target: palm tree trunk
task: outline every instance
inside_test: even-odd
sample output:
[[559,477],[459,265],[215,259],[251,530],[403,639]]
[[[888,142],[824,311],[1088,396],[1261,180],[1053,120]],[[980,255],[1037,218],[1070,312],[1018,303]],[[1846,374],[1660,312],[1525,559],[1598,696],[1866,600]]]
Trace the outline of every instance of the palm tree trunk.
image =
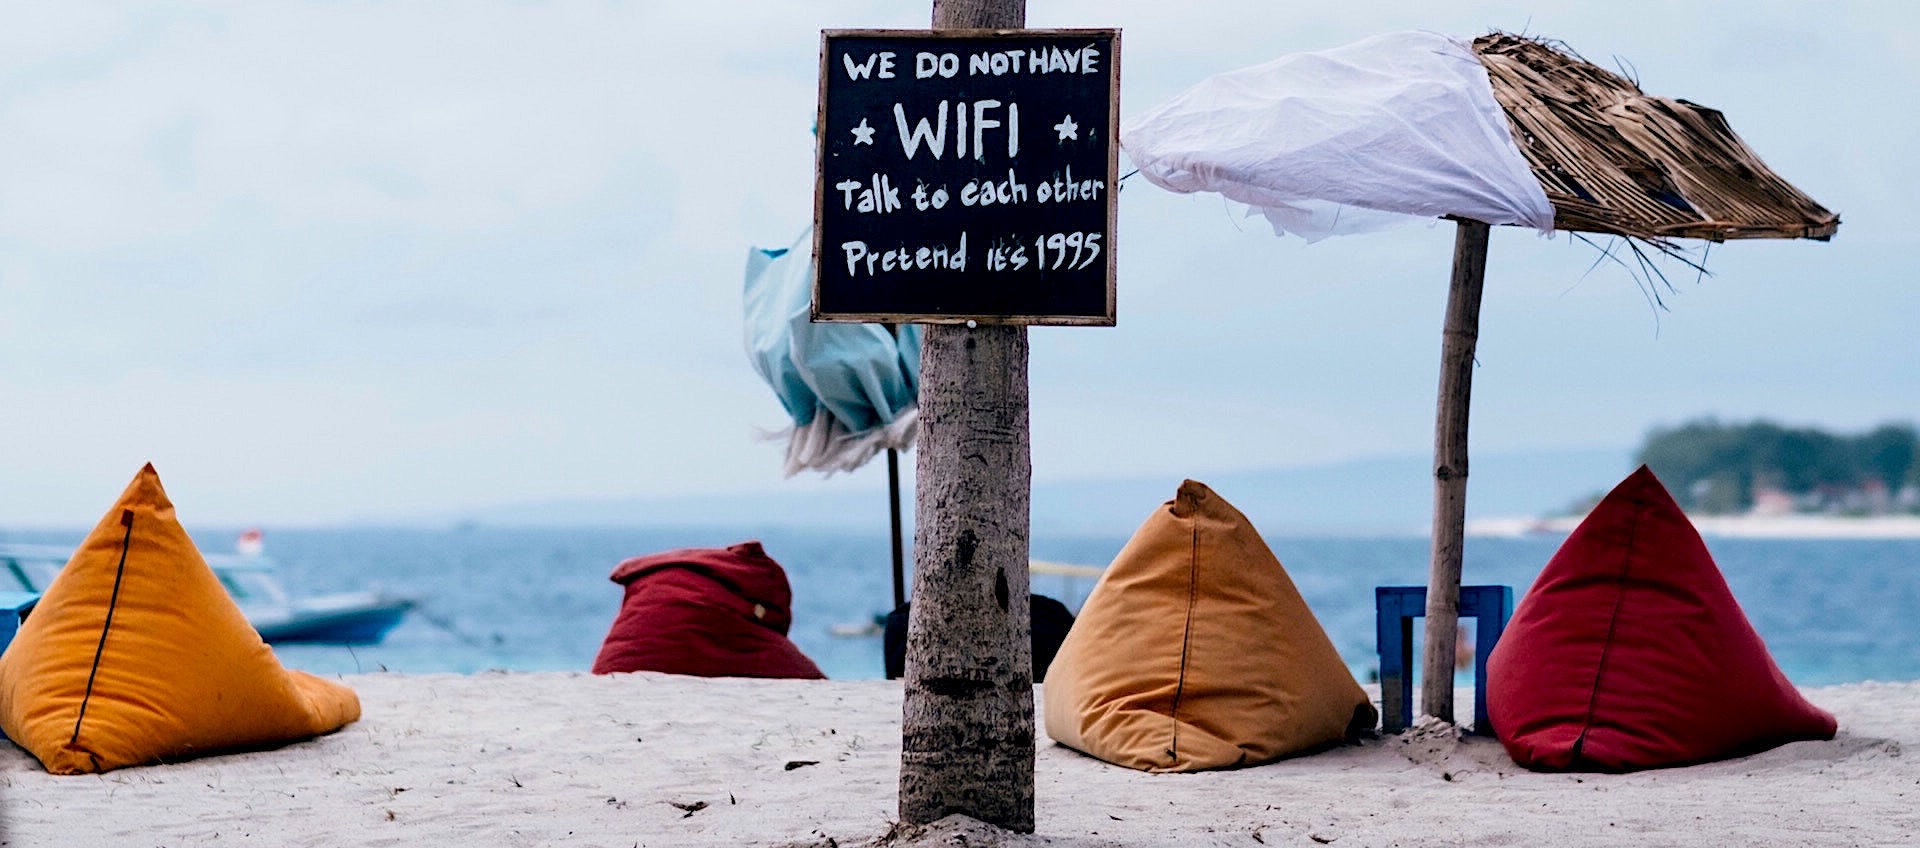
[[915,568],[908,626],[899,799],[903,823],[926,824],[952,813],[961,813],[1014,831],[1034,831],[1034,705],[1031,664],[1028,558],[1030,475],[1026,328],[928,325],[924,340],[916,513]]
[[[909,618],[904,689],[899,814],[903,824],[926,824],[956,812],[1017,832],[1034,832],[1034,709],[1031,659],[1028,560],[1031,467],[1028,410],[1028,338],[1024,326],[928,325],[924,338],[917,465],[915,569]],[[1025,0],[933,0],[934,28],[1016,28],[1025,25]]]

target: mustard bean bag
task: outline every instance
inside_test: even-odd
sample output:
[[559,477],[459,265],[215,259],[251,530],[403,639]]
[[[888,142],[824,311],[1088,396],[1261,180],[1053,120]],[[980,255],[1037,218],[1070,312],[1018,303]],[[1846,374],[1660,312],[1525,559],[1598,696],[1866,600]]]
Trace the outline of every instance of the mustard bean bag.
[[1281,565],[1243,514],[1202,484],[1190,480],[1140,528],[1101,577],[1059,651],[1043,685],[1045,728],[1053,740],[1112,763],[1153,772],[1182,771],[1255,764],[1339,743],[1373,727],[1378,715]]
[[142,470],[53,581],[0,660],[0,729],[55,774],[98,773],[122,767],[191,757],[218,750],[270,746],[330,732],[360,717],[358,698],[350,689],[305,673],[285,670],[226,592],[182,528],[151,464]]

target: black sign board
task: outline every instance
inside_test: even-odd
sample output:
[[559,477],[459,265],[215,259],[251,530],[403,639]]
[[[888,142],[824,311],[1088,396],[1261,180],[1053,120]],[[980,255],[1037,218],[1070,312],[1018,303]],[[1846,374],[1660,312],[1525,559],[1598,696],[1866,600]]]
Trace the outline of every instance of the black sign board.
[[826,31],[822,35],[816,199],[814,321],[1113,325],[1118,53],[1118,30]]

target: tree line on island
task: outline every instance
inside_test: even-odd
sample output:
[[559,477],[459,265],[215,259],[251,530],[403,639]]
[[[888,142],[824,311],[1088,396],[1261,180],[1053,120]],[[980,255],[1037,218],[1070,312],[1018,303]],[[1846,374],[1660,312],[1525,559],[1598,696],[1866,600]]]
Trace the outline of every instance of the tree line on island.
[[1813,513],[1848,515],[1920,513],[1920,435],[1912,423],[1886,423],[1860,434],[1841,434],[1810,427],[1788,427],[1765,419],[1736,424],[1705,418],[1651,431],[1636,454],[1636,462],[1650,466],[1688,511],[1699,514],[1768,514]]

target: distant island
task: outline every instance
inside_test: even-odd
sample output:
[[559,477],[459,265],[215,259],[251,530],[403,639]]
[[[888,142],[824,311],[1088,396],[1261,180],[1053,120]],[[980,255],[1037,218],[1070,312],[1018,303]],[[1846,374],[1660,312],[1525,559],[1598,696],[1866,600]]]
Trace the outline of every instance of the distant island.
[[1790,428],[1765,420],[1727,424],[1710,418],[1651,431],[1635,458],[1648,466],[1665,482],[1683,507],[1694,515],[1790,515],[1867,516],[1920,513],[1920,436],[1912,424],[1888,423],[1857,435],[1838,434],[1812,428]]
[[[1920,437],[1913,424],[1887,423],[1859,435],[1837,434],[1813,428],[1794,428],[1763,420],[1732,424],[1709,418],[1652,430],[1634,456],[1634,463],[1648,465],[1663,481],[1703,535],[1732,537],[1794,539],[1920,539]],[[1468,521],[1468,534],[1486,536],[1563,535],[1573,530],[1605,493],[1597,490],[1543,517],[1488,517]]]

